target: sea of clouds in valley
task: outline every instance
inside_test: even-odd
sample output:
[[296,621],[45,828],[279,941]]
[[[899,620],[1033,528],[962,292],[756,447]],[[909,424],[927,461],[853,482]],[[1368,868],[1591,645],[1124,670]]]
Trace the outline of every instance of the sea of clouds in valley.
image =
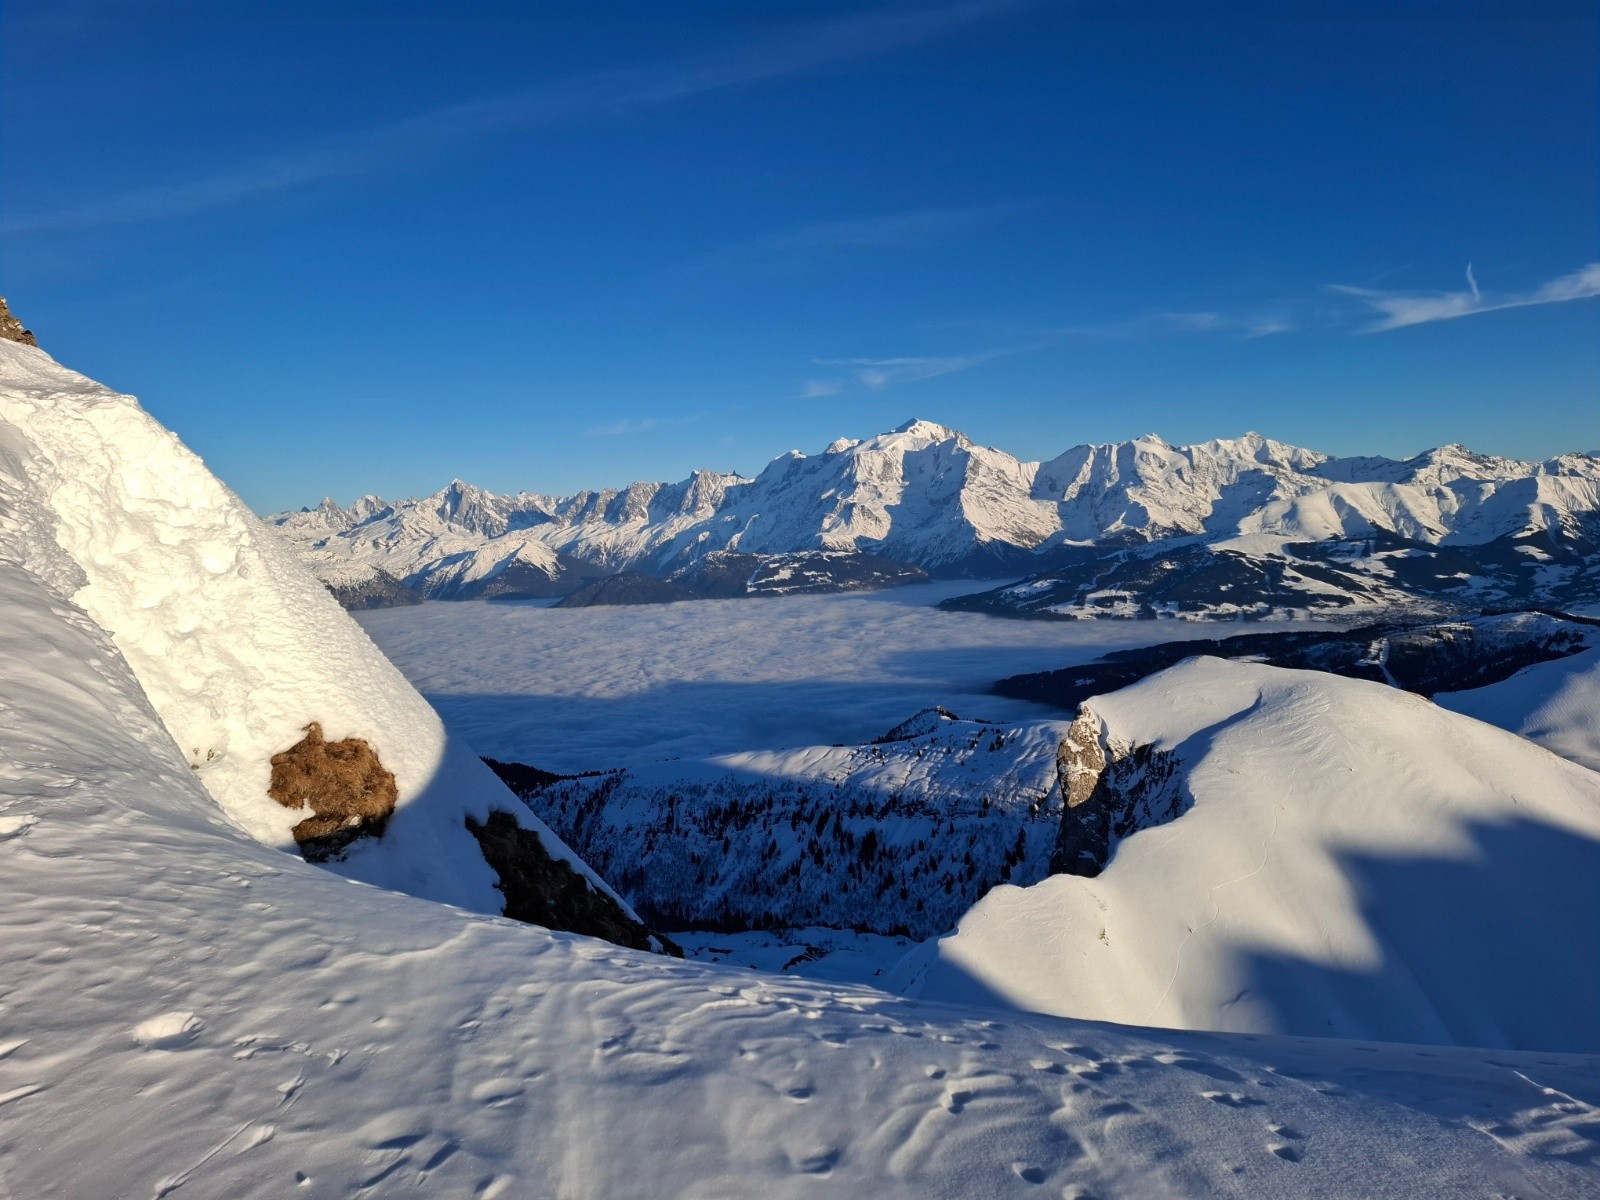
[[963,580],[864,593],[565,610],[527,602],[436,603],[355,614],[377,643],[476,751],[557,771],[577,771],[713,753],[871,740],[918,710],[938,703],[964,716],[1007,721],[1061,715],[1040,705],[988,695],[988,685],[1001,677],[1088,661],[1110,650],[1187,637],[1215,637],[1230,627],[1177,621],[1025,621],[938,610],[938,599],[994,585]]

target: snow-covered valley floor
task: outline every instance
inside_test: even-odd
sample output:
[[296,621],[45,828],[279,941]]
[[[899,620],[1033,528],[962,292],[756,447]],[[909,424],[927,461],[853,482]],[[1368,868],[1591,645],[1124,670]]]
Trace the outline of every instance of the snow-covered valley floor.
[[[1085,662],[1114,649],[1194,637],[1213,637],[1235,626],[1183,621],[1038,622],[938,610],[938,599],[994,586],[979,580],[916,585],[874,593],[696,601],[662,605],[564,610],[533,603],[441,602],[354,614],[380,647],[464,739],[483,754],[565,773],[736,751],[870,741],[920,709],[939,704],[963,716],[997,720],[1060,717],[1056,709],[986,694],[990,684],[1004,676]],[[1252,622],[1251,633],[1296,626]]]

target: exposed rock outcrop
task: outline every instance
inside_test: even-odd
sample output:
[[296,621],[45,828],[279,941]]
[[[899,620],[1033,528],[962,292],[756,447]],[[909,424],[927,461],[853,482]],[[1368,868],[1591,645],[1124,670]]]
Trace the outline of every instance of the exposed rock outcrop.
[[291,830],[307,861],[325,861],[342,853],[356,838],[382,835],[399,798],[394,775],[382,766],[377,754],[363,738],[349,738],[334,742],[326,741],[320,723],[314,721],[304,727],[307,736],[291,748],[272,756],[269,795],[288,809],[310,809],[312,813]]
[[498,875],[505,898],[504,916],[514,920],[596,937],[637,950],[660,951],[682,958],[679,946],[630,917],[615,900],[594,888],[566,862],[551,857],[538,835],[519,826],[514,816],[505,811],[492,811],[483,824],[466,817],[466,826],[478,841],[486,860]]
[[640,572],[628,571],[602,578],[586,584],[567,594],[555,607],[570,608],[597,606],[618,606],[669,603],[698,598],[696,591],[677,584],[653,578]]
[[1051,873],[1092,877],[1100,874],[1118,842],[1136,831],[1176,819],[1191,803],[1177,775],[1177,756],[1148,745],[1128,746],[1105,736],[1100,718],[1085,706],[1061,742],[1056,759],[1063,803],[1060,831],[1050,862]]
[[342,607],[349,611],[417,605],[423,602],[422,596],[382,568],[375,568],[365,576],[350,575],[325,580],[325,585]]
[[4,297],[0,297],[0,340],[6,340],[36,347],[37,342],[34,334],[23,326],[22,322],[12,314]]

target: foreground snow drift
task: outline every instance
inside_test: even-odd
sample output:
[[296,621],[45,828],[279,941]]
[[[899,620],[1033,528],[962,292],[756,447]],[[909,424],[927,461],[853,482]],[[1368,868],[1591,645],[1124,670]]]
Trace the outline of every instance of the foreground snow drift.
[[468,748],[449,737],[439,718],[287,549],[181,443],[129,398],[63,368],[38,349],[0,342],[0,426],[8,452],[0,488],[20,511],[1,527],[18,563],[41,572],[57,596],[69,597],[111,636],[200,783],[232,821],[265,845],[293,848],[290,831],[309,811],[285,807],[268,797],[271,757],[298,742],[307,723],[319,721],[329,740],[365,738],[398,784],[399,805],[382,839],[359,841],[333,869],[356,879],[485,912],[500,913],[504,898],[464,819],[485,820],[494,809],[510,812],[603,894],[606,886],[514,800]]
[[1139,1024],[1527,1048],[1600,1049],[1600,901],[1600,776],[1528,742],[1380,684],[1201,657],[1087,703],[1085,718],[1113,758],[1124,757],[1123,796],[1154,807],[1173,802],[1182,815],[1113,844],[1109,862],[1096,878],[1056,875],[1028,889],[1002,887],[988,894],[949,936],[909,956],[896,981],[914,994]]
[[[248,838],[223,817],[167,734],[111,640],[46,582],[53,555],[24,525],[0,557],[0,944],[6,948],[0,1027],[0,1194],[39,1200],[376,1196],[635,1198],[841,1195],[872,1198],[1024,1196],[1430,1197],[1494,1193],[1577,1199],[1594,1193],[1600,1144],[1596,1059],[1152,1032],[915,1003],[878,993],[685,964],[351,884]],[[0,513],[10,534],[22,508],[9,497]]]

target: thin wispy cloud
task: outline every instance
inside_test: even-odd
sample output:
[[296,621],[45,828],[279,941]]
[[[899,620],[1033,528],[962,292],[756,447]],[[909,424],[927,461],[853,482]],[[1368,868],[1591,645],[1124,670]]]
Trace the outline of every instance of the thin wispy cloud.
[[722,246],[686,266],[690,273],[774,273],[823,264],[857,253],[908,248],[939,241],[1001,221],[1033,207],[1030,201],[1006,201],[988,204],[948,207],[926,207],[896,212],[816,221],[777,230]]
[[1214,311],[1161,311],[1145,314],[1122,321],[1065,327],[1061,332],[1072,336],[1116,339],[1195,334],[1212,334],[1248,339],[1295,331],[1299,327],[1293,319],[1280,314],[1226,314]]
[[846,368],[859,384],[871,390],[881,390],[904,383],[914,382],[967,370],[980,364],[1017,352],[1007,349],[965,355],[945,356],[909,356],[882,358],[813,359],[816,365]]
[[795,399],[812,399],[829,397],[839,394],[843,389],[843,384],[833,380],[820,380],[812,379],[806,381]]
[[241,204],[300,189],[401,167],[498,134],[595,117],[617,116],[717,92],[809,73],[845,61],[890,52],[1026,6],[1029,0],[963,0],[934,7],[880,7],[836,20],[809,25],[714,54],[640,68],[594,72],[504,96],[443,107],[382,126],[330,138],[317,145],[251,160],[213,173],[167,185],[132,190],[77,207],[14,218],[0,226],[7,235],[38,234],[170,219]]
[[1591,263],[1576,271],[1553,280],[1531,291],[1518,293],[1495,293],[1481,291],[1470,263],[1466,272],[1467,290],[1426,293],[1405,293],[1337,285],[1331,286],[1330,291],[1356,298],[1378,315],[1378,319],[1363,328],[1361,332],[1379,332],[1508,309],[1554,304],[1600,297],[1600,263]]

